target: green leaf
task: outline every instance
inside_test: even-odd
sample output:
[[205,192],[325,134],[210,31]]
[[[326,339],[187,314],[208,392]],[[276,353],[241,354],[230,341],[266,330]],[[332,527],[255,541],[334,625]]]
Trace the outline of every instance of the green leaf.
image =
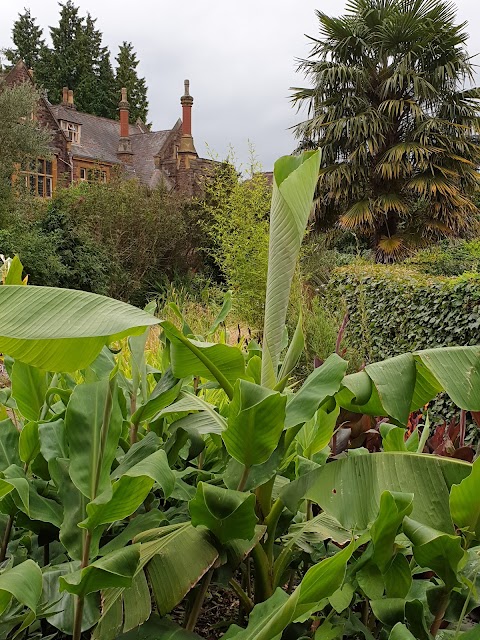
[[41,411],[45,401],[45,396],[48,388],[46,372],[28,365],[18,360],[13,363],[11,378],[12,382],[12,396],[15,400],[18,408],[21,413],[27,420],[36,421],[41,417]]
[[60,540],[63,545],[72,559],[77,560],[82,560],[84,531],[78,527],[78,523],[84,519],[86,515],[86,504],[87,500],[72,481],[69,471],[70,464],[70,460],[63,458],[54,458],[49,461],[49,470],[63,507],[63,517],[60,528]]
[[314,370],[308,377],[298,392],[294,395],[287,405],[285,427],[289,428],[308,421],[313,417],[320,406],[328,396],[332,396],[339,391],[347,369],[348,363],[337,355],[333,353],[322,365]]
[[262,384],[272,389],[277,383],[277,377],[288,303],[291,285],[299,252],[312,206],[312,201],[317,180],[320,161],[320,152],[305,152],[300,156],[286,156],[276,161],[274,169],[274,180],[270,220],[269,256],[263,339]]
[[413,500],[414,496],[412,494],[384,491],[380,497],[380,505],[379,514],[370,529],[370,533],[373,545],[373,552],[372,561],[376,563],[380,570],[384,573],[392,559],[394,552],[395,538],[402,523],[405,516],[410,515],[413,509]]
[[131,418],[132,424],[138,424],[150,421],[163,409],[175,401],[181,389],[182,382],[175,378],[169,369],[162,377],[153,390],[146,403],[137,409]]
[[448,506],[449,492],[452,484],[461,482],[470,472],[471,464],[452,459],[409,453],[395,453],[391,452],[357,456],[332,462],[305,475],[283,488],[280,495],[283,502],[291,511],[296,512],[299,499],[305,498],[314,501],[335,518],[348,530],[362,531],[367,529],[377,516],[379,510],[381,494],[385,491],[408,493],[414,494],[412,518],[442,531],[453,533],[453,526]]
[[40,452],[47,462],[49,462],[58,458],[69,458],[68,447],[66,440],[65,424],[63,419],[59,419],[51,422],[39,424],[39,430]]
[[413,636],[405,625],[399,622],[392,628],[389,636],[389,640],[415,640],[415,636]]
[[407,447],[405,441],[405,429],[388,423],[385,423],[380,425],[380,431],[382,438],[382,444],[384,451],[389,452],[395,451],[400,452],[407,452]]
[[414,356],[421,361],[437,379],[453,402],[460,408],[472,411],[480,411],[480,347],[475,345],[470,347],[450,347],[438,349],[433,349],[415,352]]
[[137,536],[136,540],[141,541],[141,565],[146,565],[146,569],[159,612],[163,616],[174,608],[213,565],[218,557],[218,552],[209,539],[209,531],[194,528],[190,523],[184,523],[153,530]]
[[136,536],[145,531],[159,527],[163,523],[167,524],[168,522],[163,512],[154,508],[149,512],[137,514],[120,533],[116,533],[112,540],[100,548],[99,555],[104,555],[127,545]]
[[177,624],[166,618],[161,618],[154,614],[147,622],[137,629],[128,632],[120,636],[115,640],[200,640],[200,636],[192,632],[186,630]]
[[139,335],[146,327],[159,322],[155,317],[122,302],[84,291],[32,286],[9,286],[0,288],[0,350],[17,360],[48,371],[73,371],[87,367],[97,356],[105,345],[128,335]]
[[65,576],[60,577],[60,592],[67,591],[81,597],[94,592],[113,587],[126,587],[130,586],[137,569],[140,557],[140,545],[136,544],[114,551],[85,567]]
[[20,457],[27,467],[28,468],[32,462],[40,452],[39,427],[38,422],[27,422],[20,433],[19,444],[19,451]]
[[412,583],[412,577],[408,559],[401,553],[397,553],[392,562],[388,567],[384,574],[385,585],[386,589],[386,596],[389,598],[405,598],[410,590]]
[[403,623],[405,616],[405,600],[400,598],[385,598],[381,599],[375,599],[370,601],[371,608],[376,618],[384,625],[391,627],[400,622]]
[[410,352],[385,361],[370,364],[365,367],[365,370],[375,385],[381,402],[387,414],[402,424],[406,424],[410,413],[410,409],[414,392],[416,379],[416,370],[414,358]]
[[0,575],[0,615],[2,615],[10,604],[13,598],[26,607],[31,610],[31,615],[26,619],[24,628],[33,622],[35,618],[35,614],[42,592],[42,572],[36,563],[32,559],[28,559],[14,567],[6,570]]
[[223,636],[223,640],[230,640],[234,638],[237,640],[256,640],[259,638],[262,640],[272,640],[280,637],[284,629],[291,620],[285,615],[285,623],[282,616],[283,609],[290,598],[282,589],[278,588],[270,598],[254,607],[248,618],[248,627],[244,629],[234,624],[230,626],[228,630]]
[[86,509],[88,517],[78,525],[91,530],[102,524],[108,524],[125,518],[132,514],[142,504],[155,482],[159,484],[167,498],[172,491],[175,483],[175,477],[169,466],[165,450],[158,450],[128,470],[114,483],[87,505]]
[[226,319],[231,310],[232,306],[232,291],[227,291],[224,296],[223,304],[217,316],[207,332],[208,336],[214,333],[218,328]]
[[453,521],[460,529],[464,529],[478,540],[480,539],[480,496],[479,492],[480,482],[480,458],[476,458],[478,459],[473,463],[470,475],[463,480],[460,484],[452,486],[450,494],[450,509]]
[[256,499],[254,495],[199,482],[195,496],[189,503],[189,509],[193,527],[204,526],[212,532],[219,541],[223,544],[235,539],[249,540],[254,536],[257,519],[255,512]]
[[12,464],[16,465],[20,465],[21,462],[18,451],[19,441],[19,432],[18,430],[10,419],[0,421],[0,472]]
[[410,518],[406,516],[403,526],[403,531],[411,541],[413,545],[413,552],[415,559],[419,566],[431,569],[444,581],[447,588],[451,589],[459,584],[458,573],[467,558],[462,547],[462,539],[458,536],[445,534]]
[[367,597],[371,600],[382,598],[385,590],[385,583],[380,569],[375,565],[371,563],[368,563],[355,573],[359,586]]
[[[68,635],[72,635],[75,611],[76,599],[73,594],[66,592],[59,594],[59,583],[60,577],[78,570],[79,566],[79,562],[70,562],[48,567],[43,571],[43,592],[41,606],[53,611],[52,615],[47,615],[48,622],[56,628]],[[92,627],[97,621],[99,617],[98,603],[96,595],[90,594],[85,599],[82,620],[82,632],[86,631]]]
[[24,286],[27,282],[24,282],[22,277],[23,271],[23,266],[18,255],[15,255],[13,259],[11,260],[5,280],[3,284],[6,285],[20,285]]
[[[329,443],[333,436],[338,417],[340,413],[340,407],[334,403],[334,408],[328,411],[328,402],[324,406],[319,408],[314,418],[305,425],[297,437],[304,447],[303,452],[304,457],[310,459],[317,453],[323,450]],[[311,425],[309,429],[307,431],[307,425]]]
[[177,428],[180,426],[185,429],[194,428],[200,433],[216,433],[220,434],[226,429],[227,425],[225,418],[216,411],[215,406],[192,393],[181,392],[177,401],[164,409],[160,412],[159,417],[164,417],[178,413],[194,411],[199,412],[176,421]]
[[184,336],[172,323],[165,321],[160,324],[171,343],[170,356],[173,375],[180,379],[190,376],[197,376],[218,382],[230,398],[233,391],[232,384],[239,378],[245,376],[245,359],[239,348],[223,344],[214,344],[190,339]]
[[[122,416],[116,392],[112,392],[110,380],[102,380],[97,382],[77,385],[73,391],[68,404],[65,419],[66,433],[71,457],[70,472],[72,480],[79,490],[92,501],[98,495],[110,488],[110,473],[122,427]],[[105,418],[107,422],[105,440],[102,444],[102,426]],[[111,410],[108,409],[111,402]]]
[[279,393],[267,389],[244,380],[239,380],[235,386],[233,399],[230,405],[227,429],[222,433],[222,437],[229,454],[239,462],[248,467],[266,462],[277,446],[284,427],[286,398]]
[[303,352],[305,344],[305,340],[302,327],[303,319],[301,309],[295,331],[281,366],[278,376],[280,387],[276,386],[276,389],[282,391],[288,381],[289,376],[296,366]]

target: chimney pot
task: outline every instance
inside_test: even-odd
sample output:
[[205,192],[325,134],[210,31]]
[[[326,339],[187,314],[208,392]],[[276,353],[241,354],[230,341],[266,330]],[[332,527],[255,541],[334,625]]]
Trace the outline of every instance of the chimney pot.
[[62,96],[62,100],[63,104],[67,104],[68,102],[68,87],[66,86],[63,87]]
[[68,105],[73,108],[74,104],[73,90],[69,89],[68,92]]
[[184,94],[181,98],[182,112],[182,134],[180,144],[179,153],[183,154],[196,156],[197,154],[194,146],[192,134],[191,117],[193,98],[190,94],[189,89],[189,81],[188,79],[184,81]]

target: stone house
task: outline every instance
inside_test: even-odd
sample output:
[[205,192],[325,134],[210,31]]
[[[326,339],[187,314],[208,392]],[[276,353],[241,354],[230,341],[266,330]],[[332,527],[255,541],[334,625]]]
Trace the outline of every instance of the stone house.
[[[191,118],[193,99],[189,92],[189,81],[185,80],[184,94],[181,98],[182,116],[171,129],[151,131],[140,121],[134,124],[129,123],[129,105],[126,89],[122,89],[119,105],[119,121],[81,112],[76,109],[73,91],[64,86],[62,104],[52,105],[46,97],[41,97],[36,116],[40,124],[48,128],[52,132],[51,155],[49,159],[34,159],[19,172],[32,192],[42,197],[51,197],[58,184],[68,185],[78,181],[109,181],[114,173],[129,178],[135,178],[152,189],[162,183],[170,190],[175,190],[189,197],[201,193],[201,181],[211,171],[212,161],[200,158],[196,151],[192,135]],[[25,82],[35,84],[33,75],[20,60],[3,78],[7,86]]]

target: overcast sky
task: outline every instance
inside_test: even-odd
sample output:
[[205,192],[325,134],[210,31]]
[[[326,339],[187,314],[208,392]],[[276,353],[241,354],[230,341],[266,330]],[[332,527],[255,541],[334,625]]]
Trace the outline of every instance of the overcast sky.
[[[104,36],[104,42],[115,56],[118,44],[125,40],[132,42],[140,60],[139,72],[146,78],[149,91],[150,117],[154,129],[170,128],[181,114],[179,98],[183,90],[183,80],[189,77],[191,93],[195,100],[193,111],[193,133],[197,151],[204,156],[208,154],[207,145],[221,158],[225,157],[229,146],[233,146],[240,160],[245,163],[248,158],[248,140],[252,143],[265,170],[270,170],[276,157],[293,151],[295,141],[289,129],[299,118],[289,101],[289,87],[303,84],[303,78],[295,72],[295,58],[307,56],[309,49],[308,41],[304,34],[317,35],[316,8],[335,15],[343,12],[344,2],[336,0],[137,0],[76,0],[82,13],[91,12]],[[48,26],[58,23],[58,5],[56,0],[0,0],[0,48],[10,45],[11,27],[18,14],[27,6],[48,37]],[[468,20],[471,37],[469,45],[470,54],[480,52],[480,0],[457,0],[459,20]]]

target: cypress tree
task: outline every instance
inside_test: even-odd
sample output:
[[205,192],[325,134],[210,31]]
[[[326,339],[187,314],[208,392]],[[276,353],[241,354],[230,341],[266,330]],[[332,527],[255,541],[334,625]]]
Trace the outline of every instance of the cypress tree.
[[119,47],[119,52],[116,58],[117,63],[116,78],[116,83],[117,93],[119,96],[121,88],[126,87],[130,106],[130,121],[135,122],[139,118],[144,122],[146,122],[148,111],[147,89],[145,79],[138,77],[137,68],[139,61],[131,43],[125,42]]
[[24,13],[19,15],[12,28],[12,38],[14,47],[5,51],[6,58],[14,65],[18,60],[22,59],[28,68],[36,71],[39,62],[45,50],[45,42],[42,37],[43,35],[42,29],[37,25],[34,18],[32,18],[30,10],[26,9]]

